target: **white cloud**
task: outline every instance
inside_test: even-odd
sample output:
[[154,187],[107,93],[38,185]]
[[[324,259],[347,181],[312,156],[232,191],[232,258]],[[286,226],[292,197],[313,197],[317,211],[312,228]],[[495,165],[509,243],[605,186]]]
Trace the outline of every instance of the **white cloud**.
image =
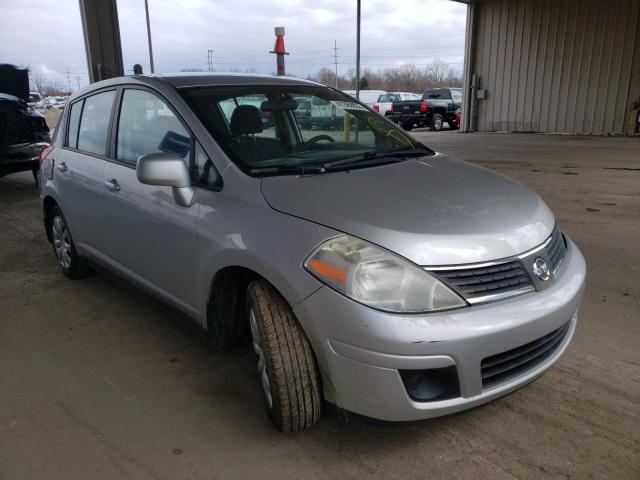
[[[286,58],[287,71],[302,76],[315,73],[322,66],[333,66],[333,43],[337,39],[340,71],[344,72],[355,64],[356,1],[316,0],[312,2],[299,0],[149,0],[155,65],[158,72],[177,71],[184,68],[207,68],[207,49],[214,49],[214,69],[222,70],[255,68],[260,73],[272,73],[275,69],[275,57],[268,53],[274,46],[273,26],[286,26],[285,44],[291,55]],[[382,0],[367,0],[362,3],[362,65],[374,68],[410,62],[421,64],[438,57],[461,69],[463,50],[466,6],[447,0],[405,0],[390,2]],[[3,27],[0,31],[0,57],[2,61],[45,68],[66,83],[66,67],[85,84],[88,79],[78,4],[76,0],[23,0],[2,6]],[[130,73],[134,63],[142,64],[145,72],[149,71],[144,5],[143,0],[118,0],[118,12],[126,73]]]

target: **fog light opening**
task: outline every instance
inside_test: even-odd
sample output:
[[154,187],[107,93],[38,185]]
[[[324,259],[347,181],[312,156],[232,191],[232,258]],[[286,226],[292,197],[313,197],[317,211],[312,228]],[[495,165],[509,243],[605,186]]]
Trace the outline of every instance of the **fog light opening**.
[[399,370],[400,374],[408,394],[413,400],[423,402],[444,400],[459,397],[460,393],[457,371],[455,365],[450,367],[422,370]]

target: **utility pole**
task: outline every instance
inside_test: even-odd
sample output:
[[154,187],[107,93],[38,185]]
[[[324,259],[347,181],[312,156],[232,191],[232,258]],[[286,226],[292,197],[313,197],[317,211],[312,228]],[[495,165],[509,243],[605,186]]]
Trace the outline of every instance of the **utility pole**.
[[335,87],[338,88],[338,70],[337,51],[337,41],[338,40],[334,39],[334,55],[335,75]]
[[361,0],[357,0],[357,37],[356,60],[356,99],[359,99],[360,85],[360,42],[361,20]]
[[68,65],[66,71],[68,83],[68,90],[70,94],[71,92],[71,84],[69,68]]
[[208,71],[213,71],[213,56],[214,50],[208,49]]
[[[361,20],[361,0],[357,0],[357,36],[356,59],[356,99],[360,100],[359,99],[360,89],[360,54]],[[355,127],[355,143],[359,143],[359,132],[358,123],[356,120]]]
[[77,81],[78,89],[80,89],[80,77],[78,76],[76,76]]
[[148,0],[145,0],[146,23],[147,23],[148,44],[149,50],[150,68],[150,72],[154,74],[154,66],[152,46],[150,23],[149,15]]

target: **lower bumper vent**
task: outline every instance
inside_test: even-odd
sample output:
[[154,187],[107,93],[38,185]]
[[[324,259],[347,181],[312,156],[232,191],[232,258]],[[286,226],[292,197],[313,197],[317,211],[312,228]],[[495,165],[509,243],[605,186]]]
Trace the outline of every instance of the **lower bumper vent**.
[[539,365],[552,356],[556,351],[569,330],[570,322],[546,335],[532,342],[505,352],[488,357],[482,360],[481,365],[481,369],[483,389],[488,389],[522,375]]

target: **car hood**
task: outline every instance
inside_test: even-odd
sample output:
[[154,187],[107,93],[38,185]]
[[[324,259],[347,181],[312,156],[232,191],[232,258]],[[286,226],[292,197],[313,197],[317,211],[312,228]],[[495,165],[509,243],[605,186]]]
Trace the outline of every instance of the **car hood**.
[[552,232],[555,221],[551,211],[537,194],[517,181],[487,169],[438,154],[376,167],[306,176],[279,176],[262,178],[261,188],[266,200],[272,208],[361,238],[397,253],[419,265],[428,266],[449,265],[490,261],[520,254],[541,244]]

